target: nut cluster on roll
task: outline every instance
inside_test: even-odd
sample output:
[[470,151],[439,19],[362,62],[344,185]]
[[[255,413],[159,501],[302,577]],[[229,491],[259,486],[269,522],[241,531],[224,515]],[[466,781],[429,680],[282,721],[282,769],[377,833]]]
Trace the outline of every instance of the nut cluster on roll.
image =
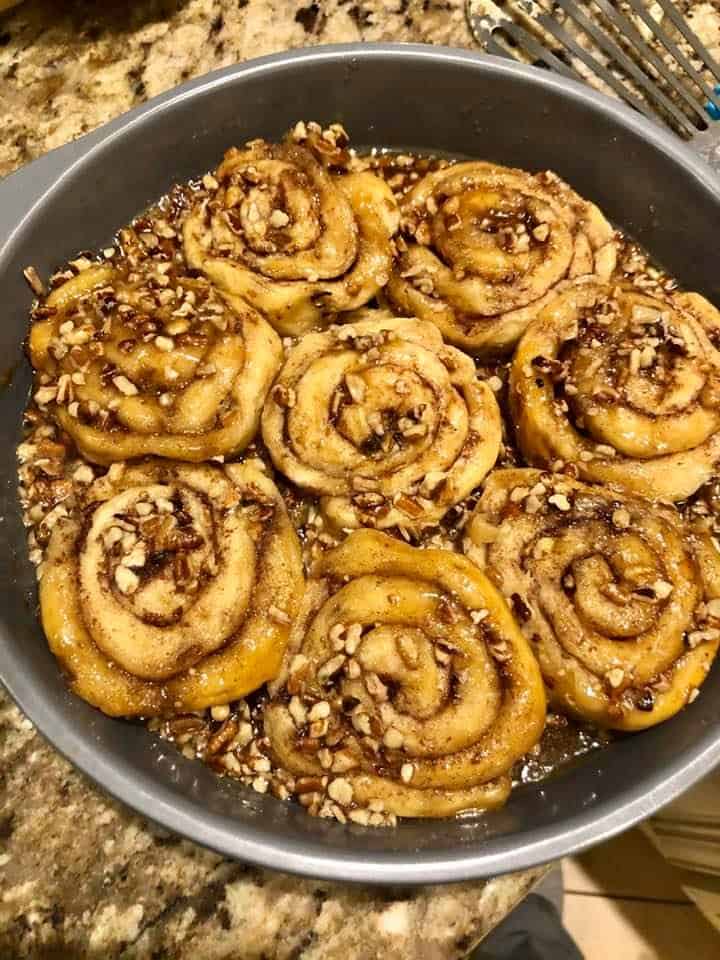
[[[305,144],[292,137],[278,145],[255,139],[243,149],[230,149],[213,177],[206,179],[211,194],[194,209],[184,225],[185,252],[189,265],[200,270],[221,289],[243,299],[263,313],[279,332],[294,335],[329,322],[336,313],[361,307],[370,301],[387,282],[392,260],[391,239],[399,224],[399,214],[391,190],[382,179],[367,171],[335,175],[330,167],[348,139],[340,128],[328,130],[329,139],[315,136]],[[305,130],[298,139],[308,137]]]
[[[35,311],[29,339],[30,357],[38,375],[35,402],[48,408],[87,459],[105,464],[150,454],[196,462],[241,452],[254,437],[264,397],[282,361],[280,338],[265,320],[243,301],[220,293],[204,279],[189,276],[177,262],[158,250],[158,255],[116,257],[110,264],[83,264],[84,270],[55,288]],[[128,230],[125,240],[133,252],[140,242]]]
[[419,550],[375,530],[356,531],[321,559],[306,595],[306,606],[294,632],[284,673],[274,686],[274,697],[265,710],[265,731],[279,765],[297,775],[328,777],[327,793],[350,811],[380,802],[385,812],[411,817],[435,817],[498,806],[508,797],[512,764],[537,742],[545,722],[545,697],[537,662],[496,588],[466,559],[449,551]]
[[262,469],[250,462],[220,467],[149,460],[136,465],[115,465],[85,490],[85,508],[59,521],[53,528],[40,585],[41,616],[48,643],[69,676],[71,688],[89,702],[113,716],[170,714],[200,709],[237,699],[276,675],[303,589],[303,573],[299,542],[277,489]]
[[716,474],[720,450],[720,353],[715,345],[720,340],[720,312],[699,294],[648,295],[630,285],[605,285],[589,280],[570,286],[544,308],[520,342],[512,364],[510,399],[520,449],[531,463],[544,466],[559,460],[576,464],[583,479],[620,485],[648,497],[682,502]]
[[500,413],[491,388],[477,376],[472,360],[456,348],[446,346],[434,325],[410,318],[394,318],[379,311],[367,311],[359,318],[324,332],[308,334],[291,350],[266,403],[262,418],[263,437],[276,467],[302,490],[321,496],[322,509],[337,529],[364,526],[417,530],[436,524],[449,508],[469,495],[496,462],[501,438]]
[[528,469],[497,470],[488,480],[467,531],[479,551],[472,554],[510,602],[522,630],[535,651],[552,699],[561,707],[602,726],[629,731],[643,729],[667,719],[696,697],[720,645],[720,554],[708,534],[688,527],[673,507],[598,485],[586,485],[563,475]]
[[616,264],[616,247],[613,230],[595,205],[583,200],[553,173],[533,174],[474,160],[445,167],[424,176],[404,199],[402,209],[403,232],[397,243],[400,253],[385,292],[396,311],[434,322],[448,341],[474,354],[484,356],[509,352],[539,310],[567,279],[591,273],[608,279]]

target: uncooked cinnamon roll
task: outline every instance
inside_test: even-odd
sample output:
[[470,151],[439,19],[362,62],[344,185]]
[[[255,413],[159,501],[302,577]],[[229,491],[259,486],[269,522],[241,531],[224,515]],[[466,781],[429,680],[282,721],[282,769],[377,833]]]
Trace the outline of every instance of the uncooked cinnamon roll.
[[515,761],[537,742],[545,723],[545,698],[537,662],[497,590],[466,558],[446,551],[415,549],[375,530],[353,532],[342,545],[326,553],[320,561],[288,653],[287,664],[265,713],[265,730],[277,762],[297,776],[329,776],[328,795],[346,808],[380,805],[386,812],[409,817],[439,817],[465,810],[491,808],[504,803],[510,788],[509,772]]
[[467,530],[473,557],[509,599],[522,630],[534,648],[554,703],[598,725],[628,731],[643,729],[667,719],[696,697],[715,657],[720,641],[720,555],[707,534],[687,527],[673,507],[654,504],[644,498],[574,481],[566,476],[529,469],[498,470],[490,476]]
[[187,461],[200,461],[241,451],[255,434],[264,397],[281,362],[282,348],[276,332],[242,300],[218,295],[205,279],[187,277],[174,263],[149,260],[136,267],[121,259],[113,264],[90,266],[55,289],[35,312],[29,340],[31,359],[40,383],[34,397],[41,406],[47,406],[87,459],[106,464],[150,454]]
[[263,471],[250,462],[224,468],[153,460],[131,466],[118,464],[89,486],[85,496],[86,508],[54,526],[40,584],[41,617],[49,646],[69,675],[73,691],[112,716],[172,714],[227,703],[257,688],[277,673],[304,586],[299,544],[278,491]]
[[276,467],[302,489],[321,495],[324,514],[340,529],[360,526],[422,528],[436,523],[450,507],[466,497],[477,486],[496,461],[501,437],[500,413],[491,389],[477,377],[473,361],[457,349],[444,345],[436,326],[413,319],[394,318],[379,311],[367,311],[360,320],[322,332],[308,334],[292,349],[266,403],[262,418],[263,437]]
[[482,357],[509,351],[536,314],[564,281],[587,273],[610,277],[617,258],[612,229],[596,206],[580,197],[553,173],[533,174],[484,162],[472,161],[449,166],[427,174],[409,193],[402,207],[404,234],[397,240],[400,253],[385,293],[398,312],[434,322],[448,341]]
[[397,228],[400,216],[391,191],[385,182],[370,172],[335,174],[326,169],[327,156],[290,140],[277,146],[258,139],[243,149],[230,149],[213,177],[208,179],[210,198],[197,206],[185,222],[184,245],[188,264],[204,272],[218,287],[242,298],[264,314],[279,332],[294,335],[326,323],[331,315],[359,307],[370,301],[387,281],[392,259],[391,238]]
[[645,496],[682,501],[714,475],[720,455],[720,354],[715,346],[720,336],[720,312],[698,294],[646,295],[630,285],[612,287],[590,281],[571,286],[545,307],[520,342],[512,367],[510,397],[520,448],[529,461],[542,466],[558,460],[575,462],[583,479],[619,484]]

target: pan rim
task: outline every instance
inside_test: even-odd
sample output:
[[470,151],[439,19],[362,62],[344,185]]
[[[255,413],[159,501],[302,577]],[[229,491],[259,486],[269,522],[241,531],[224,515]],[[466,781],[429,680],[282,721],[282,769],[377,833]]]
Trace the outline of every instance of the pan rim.
[[[106,791],[147,818],[224,855],[265,867],[308,877],[377,884],[426,884],[486,878],[521,870],[580,851],[630,827],[679,795],[720,761],[720,730],[710,727],[702,732],[689,755],[658,782],[657,770],[626,789],[622,803],[607,801],[589,817],[580,807],[571,819],[536,830],[537,837],[524,839],[508,850],[508,837],[495,838],[449,852],[371,853],[358,846],[340,851],[322,846],[322,842],[309,836],[298,842],[255,826],[244,826],[227,816],[201,809],[192,797],[180,796],[142,771],[132,770],[124,760],[99,751],[88,732],[84,736],[64,724],[61,703],[45,699],[11,647],[1,666],[0,676],[12,698],[45,738],[69,761]],[[352,57],[364,60],[394,58],[456,63],[477,72],[522,77],[531,84],[549,87],[630,130],[668,155],[675,164],[716,194],[720,205],[720,184],[708,165],[677,137],[614,100],[579,83],[523,65],[463,49],[417,44],[371,43],[329,45],[282,52],[218,70],[162,94],[79,141],[52,184],[36,197],[8,234],[5,246],[73,171],[101,151],[111,151],[114,141],[139,125],[152,124],[154,116],[183,101],[264,72],[270,75],[284,67]]]

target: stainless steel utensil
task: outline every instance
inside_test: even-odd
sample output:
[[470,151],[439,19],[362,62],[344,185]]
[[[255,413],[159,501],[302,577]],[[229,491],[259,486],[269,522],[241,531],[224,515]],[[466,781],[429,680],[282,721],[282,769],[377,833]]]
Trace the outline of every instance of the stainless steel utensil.
[[[578,68],[583,65],[627,103],[650,119],[660,119],[691,144],[720,173],[720,87],[708,82],[702,71],[720,82],[720,67],[702,42],[677,10],[672,0],[656,0],[655,5],[660,7],[680,36],[676,39],[651,14],[643,0],[626,0],[657,42],[654,49],[632,20],[609,0],[555,0],[551,14],[532,0],[518,0],[514,9],[526,24],[517,22],[507,8],[484,12],[476,0],[467,0],[466,8],[470,27],[477,42],[490,54],[515,59],[528,58],[571,79],[585,80]],[[542,40],[552,38],[563,50],[551,49]],[[702,64],[698,67],[693,62],[693,57]]]

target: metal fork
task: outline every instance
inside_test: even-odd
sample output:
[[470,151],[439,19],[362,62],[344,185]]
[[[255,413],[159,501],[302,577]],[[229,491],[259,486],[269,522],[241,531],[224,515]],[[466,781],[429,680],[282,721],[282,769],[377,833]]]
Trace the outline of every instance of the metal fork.
[[[585,48],[557,18],[532,0],[515,0],[515,9],[556,41],[563,50],[551,50],[539,38],[543,35],[521,24],[504,10],[494,7],[493,13],[478,12],[478,0],[465,0],[468,21],[475,39],[488,53],[512,59],[530,58],[531,62],[576,80],[585,81],[577,65],[582,64],[629,104],[650,119],[663,121],[687,141],[720,173],[720,85],[720,67],[670,0],[654,0],[714,80],[710,84],[678,43],[650,13],[642,0],[626,0],[627,5],[635,12],[666,52],[662,57],[651,47],[632,20],[610,0],[554,0],[553,10],[564,12],[566,25],[571,19],[576,31],[590,41],[591,50]],[[607,62],[597,59],[601,54]]]

